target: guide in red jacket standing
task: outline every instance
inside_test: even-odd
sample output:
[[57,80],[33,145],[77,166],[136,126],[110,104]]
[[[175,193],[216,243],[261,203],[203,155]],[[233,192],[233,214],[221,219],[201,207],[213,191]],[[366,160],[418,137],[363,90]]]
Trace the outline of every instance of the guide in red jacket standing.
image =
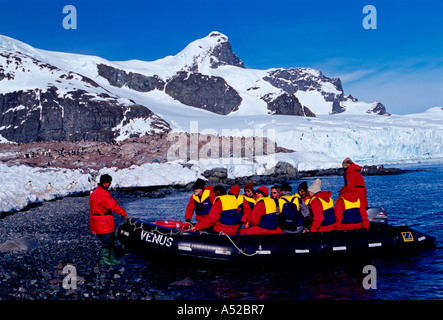
[[90,229],[92,233],[96,234],[102,244],[100,259],[99,264],[114,265],[122,263],[114,257],[114,245],[116,240],[114,219],[111,212],[113,212],[122,216],[122,219],[125,219],[127,215],[126,210],[119,206],[113,198],[108,190],[112,182],[112,176],[105,174],[100,177],[100,182],[96,189],[91,194],[89,199],[90,209]]
[[353,192],[357,193],[361,203],[361,206],[365,211],[368,206],[367,191],[363,176],[360,172],[361,171],[361,167],[353,162],[350,158],[345,158],[342,165],[345,171],[344,180],[345,178],[345,186],[352,188]]

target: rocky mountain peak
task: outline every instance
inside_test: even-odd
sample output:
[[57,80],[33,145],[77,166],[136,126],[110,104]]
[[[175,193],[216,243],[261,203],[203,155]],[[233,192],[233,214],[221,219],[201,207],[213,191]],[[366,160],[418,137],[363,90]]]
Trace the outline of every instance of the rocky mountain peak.
[[312,117],[338,113],[388,115],[383,104],[360,102],[350,95],[345,95],[340,79],[327,77],[317,70],[309,68],[254,70],[245,68],[244,64],[233,51],[227,35],[214,31],[205,37],[192,42],[177,54],[150,62],[133,60],[124,62],[111,62],[99,57],[53,52],[34,48],[17,40],[0,35],[0,141],[23,142],[46,141],[71,141],[90,140],[110,142],[157,133],[169,132],[176,124],[175,109],[178,104],[211,112],[220,115],[258,115],[271,114]]
[[214,31],[204,38],[193,41],[180,52],[176,57],[181,60],[185,60],[186,64],[183,70],[188,71],[195,72],[218,68],[219,66],[228,65],[236,66],[241,68],[245,68],[244,64],[233,51],[227,36],[217,31]]

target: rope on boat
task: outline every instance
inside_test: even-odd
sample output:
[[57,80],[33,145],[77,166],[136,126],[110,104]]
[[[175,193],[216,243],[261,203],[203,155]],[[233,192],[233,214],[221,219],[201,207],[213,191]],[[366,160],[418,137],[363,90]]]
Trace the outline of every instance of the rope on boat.
[[[128,217],[127,220],[128,224],[132,226],[133,227],[133,231],[140,229],[145,232],[155,232],[162,235],[177,235],[187,230],[180,229],[176,232],[175,232],[171,229],[168,233],[164,233],[159,231],[157,225],[155,229],[151,229],[147,231],[143,229],[143,225],[142,221],[137,225],[138,224],[134,217]],[[262,247],[263,246],[259,245],[257,251],[254,253],[249,254],[245,252],[235,244],[235,243],[230,236],[221,231],[218,236],[226,236],[227,238],[236,249],[242,254],[246,256],[254,256],[258,254],[262,251]],[[202,231],[199,232],[202,233],[209,234],[209,233]],[[192,222],[191,225],[192,227]]]
[[262,251],[262,247],[263,246],[259,245],[258,250],[254,253],[250,254],[246,253],[236,245],[229,235],[225,234],[222,230],[219,234],[219,236],[226,236],[235,248],[242,254],[246,256],[254,256],[258,254]]
[[129,225],[133,226],[133,231],[140,229],[145,232],[155,232],[159,234],[167,236],[167,235],[171,235],[170,236],[179,234],[183,232],[183,229],[178,229],[178,231],[177,232],[173,232],[173,229],[166,233],[160,232],[157,226],[156,227],[156,228],[152,230],[153,229],[148,230],[148,231],[143,229],[143,224],[144,223],[140,222],[140,226],[137,226],[137,221],[133,221],[133,217],[128,217],[127,220],[129,224]]

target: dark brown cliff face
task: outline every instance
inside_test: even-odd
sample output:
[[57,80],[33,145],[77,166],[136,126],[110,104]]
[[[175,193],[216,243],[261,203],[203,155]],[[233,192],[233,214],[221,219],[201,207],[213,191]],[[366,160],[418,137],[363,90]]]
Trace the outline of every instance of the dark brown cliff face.
[[124,125],[133,119],[142,118],[151,118],[161,124],[165,132],[170,130],[169,125],[163,120],[151,112],[148,108],[134,103],[124,104],[119,103],[117,99],[105,94],[93,95],[83,90],[71,91],[64,95],[59,94],[56,87],[50,87],[45,90],[38,89],[12,92],[5,94],[0,94],[0,132],[2,136],[10,141],[17,142],[62,141],[78,141],[85,140],[111,142],[119,135],[115,128],[120,124]]
[[[48,82],[40,84],[39,88],[18,90],[4,93],[0,93],[0,135],[9,141],[23,143],[45,141],[80,141],[84,140],[108,142],[114,141],[121,133],[117,130],[132,120],[139,119],[149,120],[151,127],[138,135],[171,131],[169,124],[146,107],[127,99],[122,99],[103,88],[93,80],[89,78],[72,71],[64,71],[55,66],[18,52],[6,51],[0,54],[5,64],[0,64],[0,85],[10,80],[16,80],[19,76],[29,80],[34,73],[36,77],[41,73]],[[137,83],[140,89],[149,86],[154,88],[163,85],[156,79],[145,79],[134,74],[125,74],[126,78],[125,82]],[[119,75],[117,71],[107,68],[108,72],[118,79]]]
[[165,82],[157,76],[146,76],[138,73],[126,72],[122,70],[103,64],[98,64],[97,67],[99,76],[100,76],[108,80],[111,85],[120,88],[125,85],[129,88],[135,90],[139,92],[148,92],[154,90],[154,89],[163,90],[165,85]]

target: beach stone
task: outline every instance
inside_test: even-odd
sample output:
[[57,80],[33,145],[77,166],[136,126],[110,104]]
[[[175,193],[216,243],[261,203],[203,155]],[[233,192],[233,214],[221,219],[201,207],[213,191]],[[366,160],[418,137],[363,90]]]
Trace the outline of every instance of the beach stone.
[[8,240],[0,244],[0,252],[24,251],[37,247],[38,245],[36,242],[31,240],[27,238],[20,238],[18,239],[14,239]]
[[195,282],[189,277],[187,277],[181,280],[175,281],[168,284],[171,286],[191,286],[195,284]]

